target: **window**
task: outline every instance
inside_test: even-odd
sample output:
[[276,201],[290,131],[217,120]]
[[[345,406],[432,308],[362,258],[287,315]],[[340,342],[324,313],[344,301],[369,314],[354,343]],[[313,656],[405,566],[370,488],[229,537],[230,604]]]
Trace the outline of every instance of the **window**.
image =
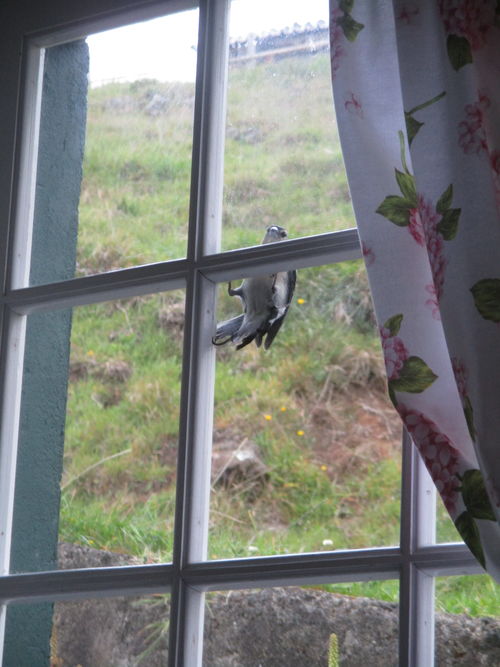
[[[308,553],[294,553],[234,559],[208,558],[210,476],[216,355],[210,343],[215,323],[217,286],[231,280],[283,270],[312,268],[361,258],[356,229],[306,236],[270,246],[241,247],[220,251],[222,213],[231,214],[231,190],[239,185],[234,181],[223,194],[223,168],[228,47],[228,0],[205,0],[199,6],[198,64],[194,111],[192,162],[186,251],[172,245],[172,259],[163,262],[145,252],[145,263],[140,265],[141,249],[130,252],[132,259],[119,267],[100,265],[86,275],[70,276],[71,267],[51,261],[60,238],[48,246],[32,227],[36,214],[35,185],[43,154],[37,150],[43,138],[43,57],[53,45],[70,43],[90,33],[181,9],[192,9],[193,3],[174,0],[161,4],[125,3],[121,14],[115,1],[100,3],[99,13],[55,1],[46,3],[44,16],[25,16],[11,3],[12,27],[4,24],[4,49],[9,69],[8,87],[0,104],[4,143],[0,198],[3,224],[1,250],[2,276],[6,276],[1,302],[2,342],[2,440],[0,454],[0,547],[2,570],[0,597],[4,602],[1,629],[8,639],[17,618],[10,619],[5,608],[18,610],[49,601],[68,601],[83,598],[170,594],[169,665],[201,665],[204,592],[326,583],[399,579],[399,661],[401,665],[429,665],[433,659],[434,577],[479,572],[464,544],[435,544],[434,488],[406,436],[403,443],[400,545]],[[93,567],[46,572],[37,564],[37,552],[30,553],[27,567],[13,565],[12,554],[26,551],[26,541],[46,525],[31,526],[29,508],[30,480],[18,472],[27,469],[19,437],[23,401],[23,370],[28,368],[24,349],[36,351],[35,359],[64,358],[63,348],[68,345],[69,322],[64,310],[166,292],[180,289],[185,293],[185,307],[172,559],[165,563],[106,568]],[[16,136],[16,101],[19,95],[17,75],[18,40],[24,38],[21,136]],[[15,205],[10,219],[10,174],[15,172]],[[228,226],[222,242],[224,248],[238,246]],[[42,384],[36,390],[39,397],[56,389]],[[63,386],[52,404],[60,413]],[[24,484],[26,505],[15,497]],[[66,189],[61,205],[73,196]],[[42,336],[29,322],[37,320]]]

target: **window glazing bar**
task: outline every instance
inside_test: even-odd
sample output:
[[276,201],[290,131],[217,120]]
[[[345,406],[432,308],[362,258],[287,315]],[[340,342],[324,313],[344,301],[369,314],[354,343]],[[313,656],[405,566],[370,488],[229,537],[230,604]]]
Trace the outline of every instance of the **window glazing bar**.
[[171,590],[173,568],[171,564],[156,564],[152,565],[125,566],[67,570],[12,575],[0,578],[0,602],[18,603],[69,600],[106,596],[106,597],[168,592]]
[[216,285],[198,270],[205,253],[219,250],[221,221],[228,44],[228,30],[229,0],[201,0],[200,5],[198,47],[198,63],[196,87],[188,255],[189,274],[187,278],[186,310],[178,465],[174,541],[174,582],[171,599],[168,664],[172,667],[201,665],[204,613],[204,595],[190,587],[183,579],[183,570],[189,562],[205,559],[207,550],[214,390],[215,378],[215,352],[210,340],[215,324]]
[[234,250],[206,257],[198,267],[208,277],[217,282],[265,274],[268,270],[275,271],[282,271],[303,268],[359,259],[362,255],[358,233],[355,228],[341,231],[288,240],[273,244],[260,245],[242,249]]
[[76,278],[63,281],[11,290],[0,296],[0,301],[19,314],[26,314],[82,305],[120,298],[125,298],[185,287],[187,276],[197,269],[213,282],[220,282],[281,270],[287,270],[357,259],[362,256],[357,231],[353,229],[305,238],[288,240],[280,243],[235,250],[202,257],[198,260],[180,259],[117,270],[106,273]]
[[[252,587],[265,587],[376,580],[396,578],[401,570],[402,560],[400,550],[396,547],[334,552],[211,561],[187,564],[180,574],[187,585],[197,591],[220,590],[236,590]],[[0,577],[0,601],[19,602],[80,599],[84,597],[128,595],[170,590],[174,577],[173,564],[153,564],[65,570],[9,575]],[[483,571],[464,544],[456,543],[422,549],[414,557],[413,563],[418,570],[428,575],[437,576],[468,574],[479,574]]]
[[8,292],[0,300],[13,310],[21,314],[26,314],[95,303],[112,299],[125,298],[185,287],[187,268],[185,260],[176,260],[118,270],[105,273],[19,289]]
[[[238,559],[190,564],[183,572],[183,577],[191,586],[205,590],[225,590],[252,587],[265,587],[321,583],[380,580],[398,577],[402,569],[403,558],[399,547],[386,547],[377,549],[355,550],[326,553],[322,552],[309,554],[274,556],[249,559]],[[427,548],[413,555],[411,564],[419,570],[428,575],[476,574],[483,572],[465,545],[459,543]]]
[[435,487],[408,433],[404,429],[403,436],[401,526],[401,542],[402,564],[400,583],[399,656],[399,664],[403,667],[427,667],[434,664],[434,579],[432,575],[421,568],[415,558],[420,549],[426,547],[430,548],[435,543],[436,507]]

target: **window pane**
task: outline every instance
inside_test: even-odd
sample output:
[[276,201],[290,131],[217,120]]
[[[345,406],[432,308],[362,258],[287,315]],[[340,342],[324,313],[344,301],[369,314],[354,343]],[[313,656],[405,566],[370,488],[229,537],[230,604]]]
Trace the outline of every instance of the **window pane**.
[[436,493],[436,539],[437,543],[464,542],[449,514],[439,493]]
[[436,611],[458,614],[466,614],[470,616],[496,616],[500,624],[500,587],[490,575],[478,575],[436,577]]
[[436,665],[494,665],[500,662],[500,588],[490,576],[486,575],[436,577]]
[[[394,603],[347,596],[313,588],[284,588],[217,593],[207,596],[203,665],[237,665],[241,667],[280,665],[299,667],[306,665],[335,665],[389,667],[398,665],[398,604]],[[339,662],[333,660],[337,650]]]
[[277,225],[285,227],[291,238],[349,228],[355,226],[335,119],[331,86],[328,27],[328,0],[292,4],[286,0],[242,0],[231,3],[230,38],[223,219],[223,250],[261,243],[262,227]]
[[[24,604],[9,607],[8,612],[4,665],[36,665],[49,664],[54,667],[85,666],[118,667],[124,665],[150,666],[154,667],[165,664],[168,653],[169,595],[117,597],[54,603]],[[123,563],[115,559],[114,565]]]
[[[294,298],[282,328],[268,351],[251,343],[239,351],[231,342],[217,349],[209,557],[220,558],[393,545],[399,543],[401,448],[401,428],[399,419],[388,399],[381,352],[365,272],[359,261],[299,271]],[[218,320],[226,320],[242,311],[239,300],[228,296],[225,284],[220,286]]]
[[[75,308],[72,317],[69,311],[29,315],[24,375],[18,476],[16,482],[15,528],[12,564],[12,571],[41,570],[54,568],[56,542],[72,543],[136,556],[144,562],[171,559],[179,411],[184,294],[175,292]],[[33,545],[40,543],[41,554],[34,559],[26,541]],[[71,346],[67,341],[71,325]]]
[[[86,40],[51,48],[46,51],[36,195],[33,256],[38,268],[31,270],[30,284],[38,284],[147,263],[184,257],[186,251],[191,163],[198,11],[190,11],[92,36]],[[45,261],[39,264],[40,253]]]

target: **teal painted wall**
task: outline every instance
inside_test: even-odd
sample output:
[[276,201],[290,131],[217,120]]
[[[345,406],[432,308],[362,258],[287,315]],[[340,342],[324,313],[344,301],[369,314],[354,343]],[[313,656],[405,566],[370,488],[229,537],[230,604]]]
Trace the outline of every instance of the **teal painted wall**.
[[[71,323],[71,310],[29,315],[27,324],[18,461],[15,495],[11,572],[31,572],[56,568],[61,475],[62,469]],[[29,283],[38,284],[74,277],[80,189],[85,132],[87,94],[88,48],[84,41],[47,49],[44,75],[32,260]],[[52,604],[44,603],[8,607],[3,667],[43,667],[49,665],[52,618]]]

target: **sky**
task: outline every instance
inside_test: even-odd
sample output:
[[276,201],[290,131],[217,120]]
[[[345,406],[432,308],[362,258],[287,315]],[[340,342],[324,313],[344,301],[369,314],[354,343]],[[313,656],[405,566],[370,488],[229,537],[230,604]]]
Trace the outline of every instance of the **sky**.
[[[130,81],[142,78],[153,78],[165,81],[195,81],[198,11],[193,10],[89,36],[87,40],[90,51],[90,69],[89,76],[91,85],[96,86],[113,80]],[[303,25],[308,22],[315,24],[320,20],[328,21],[328,0],[242,0],[232,0],[229,31],[231,40],[246,36],[251,33],[260,34],[295,24]]]

